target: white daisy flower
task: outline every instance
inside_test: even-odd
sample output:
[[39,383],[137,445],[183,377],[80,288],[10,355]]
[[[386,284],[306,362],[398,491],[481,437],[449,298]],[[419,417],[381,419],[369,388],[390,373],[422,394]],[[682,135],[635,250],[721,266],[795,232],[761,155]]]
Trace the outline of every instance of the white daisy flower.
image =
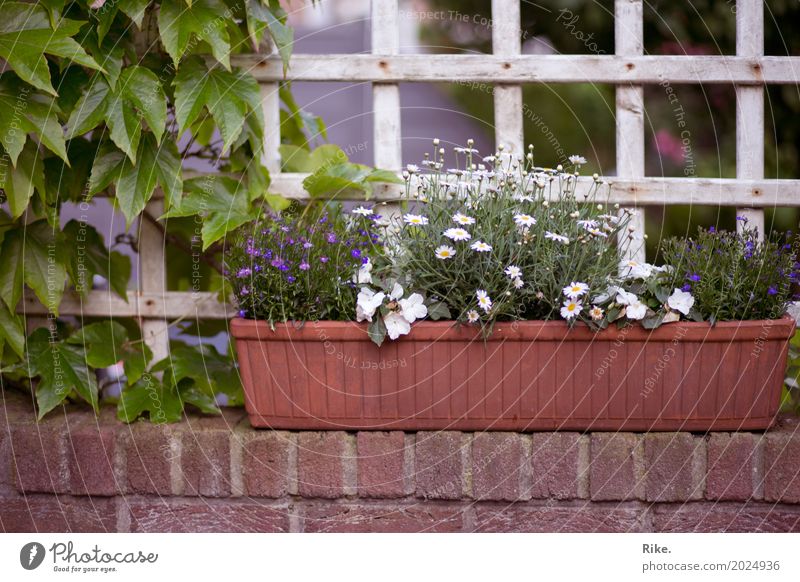
[[409,174],[419,173],[419,167],[413,164],[409,164],[405,167]]
[[571,282],[570,284],[562,289],[563,294],[567,297],[571,299],[576,299],[582,296],[588,292],[589,287],[586,283],[580,282]]
[[467,321],[470,323],[475,323],[479,320],[480,316],[476,310],[469,310],[466,315],[467,317]]
[[428,224],[428,218],[424,216],[413,214],[406,214],[403,218],[405,223],[411,225],[419,226]]
[[518,267],[514,265],[510,265],[505,269],[504,273],[512,279],[519,278],[522,276],[522,270]]
[[560,310],[561,316],[565,319],[572,319],[576,317],[581,312],[582,308],[582,303],[578,301],[573,300],[569,300],[565,301]]
[[535,225],[537,221],[535,218],[527,214],[521,214],[519,213],[514,215],[514,219],[515,223],[519,226],[529,227]]
[[453,221],[458,224],[465,225],[470,225],[475,224],[475,219],[459,212],[452,216]]
[[486,163],[493,163],[496,161],[496,157],[494,155],[490,155],[490,156],[483,157],[482,160]]
[[367,287],[363,287],[357,297],[357,307],[356,309],[357,321],[372,321],[372,317],[377,309],[383,302],[386,295],[382,292],[377,293]]
[[604,310],[597,306],[591,306],[593,307],[589,310],[589,314],[594,321],[598,321],[602,319],[604,315]]
[[460,228],[450,228],[444,231],[443,236],[455,241],[463,241],[468,240],[472,237],[470,233],[464,229]]
[[513,280],[513,284],[516,289],[521,289],[524,285],[524,281],[520,278],[518,277]]
[[587,232],[595,236],[606,238],[608,237],[608,235],[602,231],[596,228],[587,228]]
[[492,251],[492,246],[482,241],[477,240],[471,245],[471,249],[472,249],[478,252],[488,252]]
[[573,155],[568,158],[571,164],[576,165],[585,165],[588,161],[582,156],[577,155]]
[[443,260],[450,259],[456,254],[456,250],[453,247],[445,245],[441,245],[435,249],[435,254],[436,258]]
[[545,233],[545,238],[564,244],[569,244],[569,238],[565,236],[547,231]]
[[694,304],[695,299],[690,292],[686,292],[679,289],[675,288],[673,294],[668,298],[667,303],[670,309],[678,311],[684,315],[688,315],[689,312]]
[[368,208],[363,206],[360,206],[352,210],[352,213],[364,216],[369,216],[373,214],[372,207]]
[[488,313],[491,309],[492,305],[492,301],[485,290],[477,290],[476,295],[479,305],[484,311]]
[[599,222],[597,220],[591,219],[587,219],[589,220],[578,220],[577,223],[580,226],[586,229],[595,228],[599,227]]
[[466,154],[464,153],[477,154],[480,152],[478,150],[473,148],[455,147],[454,150],[457,153]]
[[637,300],[626,306],[626,315],[628,319],[635,320],[640,320],[644,318],[646,314],[647,310],[647,306],[639,301]]
[[422,295],[418,293],[414,293],[405,299],[400,299],[398,302],[400,306],[403,317],[410,323],[413,323],[415,320],[424,318],[427,314],[427,308],[424,304]]

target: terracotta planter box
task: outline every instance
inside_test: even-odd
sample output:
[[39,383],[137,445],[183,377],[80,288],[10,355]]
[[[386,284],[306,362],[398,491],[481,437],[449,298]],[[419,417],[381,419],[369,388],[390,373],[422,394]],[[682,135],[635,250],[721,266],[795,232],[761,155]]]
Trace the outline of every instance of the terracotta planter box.
[[569,331],[564,321],[497,323],[494,334],[485,343],[475,329],[446,322],[419,322],[409,335],[378,348],[368,339],[365,325],[347,322],[309,322],[299,328],[291,324],[278,325],[273,332],[265,322],[234,319],[231,325],[246,395],[246,406],[252,426],[282,429],[479,430],[685,430],[689,431],[763,429],[770,427],[778,411],[789,340],[795,329],[794,319],[718,323],[714,328],[704,323],[671,323],[651,332],[637,326],[594,333],[584,326]]

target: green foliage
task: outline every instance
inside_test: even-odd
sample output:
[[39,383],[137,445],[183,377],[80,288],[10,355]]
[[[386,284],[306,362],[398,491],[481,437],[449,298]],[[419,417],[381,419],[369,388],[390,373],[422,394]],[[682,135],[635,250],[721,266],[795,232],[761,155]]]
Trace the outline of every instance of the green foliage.
[[696,237],[685,240],[675,238],[665,241],[663,249],[663,260],[674,267],[674,285],[692,293],[695,298],[695,307],[702,317],[712,322],[730,320],[757,319],[772,319],[781,317],[794,296],[794,287],[800,279],[800,265],[796,264],[797,252],[789,237],[775,232],[761,243],[756,230],[745,226],[744,232],[739,233],[700,228]]
[[[220,244],[226,234],[261,215],[265,207],[281,209],[288,203],[269,190],[269,171],[261,164],[264,124],[259,86],[251,74],[231,67],[231,54],[259,50],[268,39],[275,43],[286,69],[294,37],[278,1],[248,0],[240,5],[217,0],[135,0],[96,2],[37,1],[3,3],[0,25],[0,59],[7,65],[0,82],[0,203],[7,203],[8,214],[0,210],[0,363],[4,377],[12,382],[30,381],[35,387],[40,416],[67,400],[81,399],[97,409],[99,399],[95,371],[122,361],[128,385],[123,392],[120,416],[130,421],[144,414],[161,422],[179,419],[186,401],[206,412],[218,412],[215,396],[222,393],[229,404],[242,404],[230,358],[204,348],[176,348],[168,368],[156,376],[151,352],[141,342],[138,331],[109,320],[93,322],[70,334],[68,324],[56,318],[65,292],[87,299],[96,275],[106,278],[112,291],[127,301],[131,264],[129,256],[109,246],[95,228],[80,221],[69,221],[62,227],[61,210],[64,203],[91,204],[95,196],[109,197],[131,226],[142,219],[158,188],[164,195],[164,215],[159,223],[171,241],[168,251],[184,253],[171,275],[194,263],[183,259],[193,251],[194,233],[178,227],[183,219],[202,229],[203,265],[219,268]],[[325,130],[322,122],[299,109],[286,84],[280,94],[291,121],[283,141],[303,147]],[[25,322],[17,313],[26,285],[49,312],[48,325],[25,338]],[[184,180],[184,163],[211,159],[222,173]],[[163,408],[155,411],[147,399],[154,390],[163,400]],[[218,285],[221,275],[204,277],[203,289]],[[193,365],[196,360],[209,365],[205,379]],[[136,249],[135,235],[125,238]]]

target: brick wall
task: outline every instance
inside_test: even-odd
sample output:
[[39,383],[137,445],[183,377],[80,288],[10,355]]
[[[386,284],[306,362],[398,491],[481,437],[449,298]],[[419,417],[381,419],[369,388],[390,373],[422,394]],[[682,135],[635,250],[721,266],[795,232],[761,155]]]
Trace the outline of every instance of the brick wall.
[[276,432],[251,429],[241,411],[231,411],[219,418],[193,417],[178,425],[120,424],[108,408],[98,419],[84,410],[57,411],[36,425],[28,398],[6,391],[0,421],[0,529],[7,531],[526,531],[800,531],[800,425],[791,418],[769,433],[715,433],[707,436],[684,433],[580,433],[342,432]]

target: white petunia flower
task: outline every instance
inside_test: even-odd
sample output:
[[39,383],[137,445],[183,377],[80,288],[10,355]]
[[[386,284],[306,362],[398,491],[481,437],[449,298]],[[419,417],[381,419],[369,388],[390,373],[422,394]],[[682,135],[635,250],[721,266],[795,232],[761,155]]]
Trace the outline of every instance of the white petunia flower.
[[521,289],[524,285],[524,281],[520,278],[518,277],[513,280],[513,284],[516,289]]
[[535,218],[527,214],[521,214],[519,213],[514,215],[514,221],[518,226],[529,227],[535,225],[537,221]]
[[377,309],[383,302],[386,295],[382,292],[377,293],[366,287],[362,287],[357,297],[357,307],[356,309],[357,321],[372,321],[372,317]]
[[477,240],[469,247],[477,252],[488,252],[492,251],[492,246],[482,241]]
[[667,303],[670,309],[678,311],[684,315],[688,315],[689,312],[694,304],[695,299],[690,292],[686,292],[679,289],[675,288],[673,294],[668,298]]
[[427,308],[424,304],[422,295],[418,293],[414,293],[406,299],[400,299],[398,302],[401,308],[403,317],[410,323],[413,323],[415,320],[424,318],[427,314]]
[[479,305],[484,311],[488,313],[491,309],[492,305],[492,301],[485,290],[477,290],[476,295]]
[[626,315],[628,319],[635,320],[640,320],[644,318],[646,314],[647,310],[647,306],[639,301],[637,300],[627,305],[626,310]]
[[598,321],[602,319],[604,315],[603,309],[597,306],[592,306],[592,308],[588,311],[593,321]]
[[522,277],[522,270],[518,267],[514,265],[509,265],[504,272],[509,278],[514,279]]
[[463,241],[468,240],[472,237],[470,233],[464,229],[460,228],[450,228],[444,231],[443,236],[455,241]]
[[468,216],[459,212],[452,216],[453,221],[458,224],[465,225],[471,225],[475,223],[475,218]]
[[545,238],[564,244],[569,244],[569,238],[565,236],[547,231],[545,233]]
[[362,264],[357,273],[353,278],[353,281],[358,284],[367,284],[371,282],[372,278],[371,272],[372,270],[372,263],[368,258],[366,263]]
[[480,316],[476,310],[469,310],[466,315],[467,315],[467,321],[470,323],[475,323],[479,320]]
[[406,214],[403,218],[405,223],[411,225],[417,226],[428,225],[428,218],[424,216],[413,214]]
[[582,308],[582,303],[578,301],[573,300],[569,300],[565,301],[560,310],[561,316],[565,319],[573,319],[581,312]]
[[443,260],[450,259],[456,254],[456,250],[453,247],[445,245],[441,245],[435,249],[435,256],[439,259]]
[[392,312],[384,317],[384,323],[386,327],[387,333],[390,339],[395,340],[402,335],[407,335],[410,331],[410,324],[401,313]]
[[403,297],[404,291],[402,287],[399,283],[395,282],[391,291],[389,295],[389,298],[396,301]]
[[573,155],[568,158],[571,164],[576,165],[585,165],[588,161],[582,156],[577,155]]
[[580,282],[571,282],[570,284],[562,289],[563,294],[567,297],[571,299],[576,299],[584,295],[589,291],[589,287],[586,283]]
[[622,261],[621,266],[622,276],[629,278],[645,279],[651,276],[655,270],[654,266],[648,263],[640,263],[634,260],[629,260],[625,261]]
[[616,303],[627,306],[639,302],[639,298],[635,294],[619,289],[616,298]]

